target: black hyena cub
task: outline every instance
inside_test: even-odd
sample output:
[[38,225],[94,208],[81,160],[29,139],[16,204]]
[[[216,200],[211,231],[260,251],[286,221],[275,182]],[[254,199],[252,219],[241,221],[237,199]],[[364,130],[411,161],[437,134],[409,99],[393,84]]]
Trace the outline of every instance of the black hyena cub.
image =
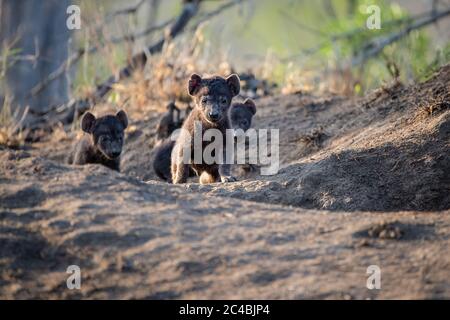
[[251,127],[252,123],[252,119],[256,112],[256,105],[252,99],[247,99],[242,103],[233,103],[230,110],[230,119],[232,128],[236,130],[241,128],[245,132]]
[[[246,131],[251,127],[252,119],[256,112],[256,106],[252,99],[248,99],[243,103],[233,103],[230,108],[229,114],[229,118],[231,121],[231,128]],[[165,181],[171,182],[171,155],[175,142],[169,139],[167,139],[156,148],[153,166],[155,172],[159,178]],[[192,172],[190,172],[189,176],[193,176]]]
[[161,179],[165,181],[172,182],[171,171],[171,155],[173,148],[176,142],[170,139],[165,139],[160,145],[155,148],[155,156],[153,162],[153,168],[157,176]]
[[125,111],[120,111],[115,115],[107,115],[102,117],[96,118],[92,113],[88,112],[83,116],[81,123],[82,130],[87,134],[76,145],[72,157],[68,162],[78,165],[91,164],[101,164],[113,170],[120,171],[120,156],[122,151],[124,136],[124,131],[128,125],[128,119]]
[[[238,76],[234,74],[226,78],[216,76],[208,78],[203,78],[194,73],[190,78],[188,85],[188,92],[193,98],[195,106],[183,124],[181,133],[176,142],[172,152],[171,163],[172,182],[176,184],[186,182],[189,175],[189,168],[192,168],[200,177],[200,183],[204,184],[219,181],[219,177],[222,182],[228,182],[237,180],[230,174],[230,164],[207,164],[203,162],[199,164],[194,164],[194,134],[195,122],[200,122],[202,126],[202,137],[206,130],[212,129],[216,129],[220,130],[223,136],[223,141],[226,141],[226,129],[231,129],[228,113],[232,98],[239,94],[240,88],[240,80]],[[191,163],[184,163],[184,148],[190,148],[191,152]],[[202,150],[196,150],[203,154],[203,150],[212,142],[204,141],[201,146]],[[225,152],[225,147],[221,152]]]
[[[173,101],[166,106],[167,112],[163,114],[158,123],[156,131],[157,133],[157,138],[160,140],[164,139],[170,136],[173,131],[181,127],[180,112],[179,108],[175,104]],[[176,112],[176,118],[174,116]]]
[[[231,108],[230,117],[232,128],[236,130],[241,129],[244,133],[251,127],[252,123],[252,119],[256,112],[256,105],[252,99],[247,99],[242,103],[234,103]],[[241,150],[240,152],[245,151],[246,163],[239,166],[246,172],[257,170],[254,164],[249,163],[249,159],[247,156],[249,153],[249,145],[247,140],[245,140],[245,150]],[[238,151],[236,148],[235,153],[236,157]],[[238,135],[236,135],[236,140]]]

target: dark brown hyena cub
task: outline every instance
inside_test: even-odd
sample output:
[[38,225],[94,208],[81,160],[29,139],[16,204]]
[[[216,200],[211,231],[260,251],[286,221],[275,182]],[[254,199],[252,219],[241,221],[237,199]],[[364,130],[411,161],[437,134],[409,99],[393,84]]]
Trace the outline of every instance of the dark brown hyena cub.
[[[231,110],[230,114],[230,118],[233,129],[242,129],[245,133],[251,126],[253,117],[256,113],[256,105],[252,99],[247,99],[242,103],[234,103]],[[245,147],[246,163],[241,165],[240,164],[240,168],[246,172],[253,171],[257,170],[254,164],[249,163],[249,160],[247,156],[249,152],[249,147],[248,140],[245,140]]]
[[[226,130],[231,128],[228,113],[232,98],[239,94],[240,88],[240,81],[238,76],[234,74],[226,78],[216,76],[209,78],[201,78],[198,74],[193,74],[190,78],[188,85],[188,92],[193,98],[195,106],[183,124],[181,133],[176,142],[172,153],[171,162],[172,182],[176,184],[186,182],[189,175],[189,168],[192,168],[200,177],[200,183],[204,184],[218,181],[219,177],[222,182],[228,182],[237,180],[230,173],[230,164],[207,164],[203,162],[199,164],[194,163],[194,152],[202,152],[211,142],[205,141],[200,145],[201,150],[194,150],[194,128],[196,121],[202,124],[202,137],[206,130],[213,129],[217,129],[221,131],[225,144]],[[190,148],[191,154],[191,163],[184,163],[184,148]],[[225,152],[225,147],[221,152]]]
[[107,115],[102,117],[96,118],[92,113],[88,112],[83,116],[81,123],[82,130],[87,134],[76,144],[71,158],[69,158],[69,163],[78,165],[91,164],[101,164],[113,170],[120,171],[120,156],[122,151],[124,136],[124,131],[128,125],[128,119],[125,111],[120,111],[115,115]]
[[[234,129],[241,129],[245,132],[251,127],[252,119],[256,112],[256,107],[254,103],[251,99],[247,99],[244,103],[233,103],[230,108],[229,115],[231,122],[231,127]],[[156,148],[155,153],[155,157],[153,163],[153,167],[155,172],[159,178],[165,181],[171,182],[171,155],[175,142],[169,139],[167,139]],[[189,176],[193,176],[192,169]]]
[[[160,119],[156,130],[158,139],[161,140],[169,137],[172,132],[177,129],[181,127],[180,112],[179,108],[174,104],[176,103],[172,102],[167,105],[167,109],[166,113],[164,113]],[[176,112],[176,118],[174,116]]]
[[175,141],[169,139],[165,139],[159,146],[155,148],[155,156],[153,162],[153,168],[157,176],[161,179],[165,181],[172,182],[171,171],[171,155],[173,148],[175,144]]
[[256,113],[256,105],[252,99],[247,99],[242,103],[235,103],[231,106],[230,115],[230,119],[232,128],[236,130],[241,128],[245,133],[251,126],[253,117]]

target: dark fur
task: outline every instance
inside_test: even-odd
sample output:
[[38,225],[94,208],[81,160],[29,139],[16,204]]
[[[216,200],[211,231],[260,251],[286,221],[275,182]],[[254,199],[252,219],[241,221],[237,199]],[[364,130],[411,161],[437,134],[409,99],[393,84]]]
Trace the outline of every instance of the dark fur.
[[192,112],[193,108],[190,103],[186,108],[185,111],[185,115],[183,120],[186,119],[187,119],[187,118],[191,112]]
[[[229,116],[232,128],[237,129],[241,129],[245,132],[251,127],[252,119],[256,112],[256,107],[254,103],[251,99],[247,99],[244,103],[233,103],[231,107],[230,106]],[[153,166],[155,172],[159,178],[165,181],[171,182],[172,179],[171,174],[171,154],[176,141],[168,139],[156,148]],[[189,178],[196,174],[190,169]]]
[[155,157],[153,161],[153,167],[155,172],[159,178],[165,181],[171,182],[172,179],[171,174],[171,155],[175,142],[169,139],[168,138],[157,147],[155,149]]
[[230,113],[230,118],[231,124],[233,129],[241,129],[245,132],[250,128],[252,123],[252,119],[256,112],[256,107],[254,102],[250,99],[246,99],[243,103],[235,103],[231,106]]
[[122,151],[124,136],[124,131],[128,125],[128,121],[127,116],[124,111],[120,111],[115,115],[108,115],[98,118],[88,112],[83,116],[81,124],[83,130],[86,134],[76,145],[72,155],[69,159],[69,163],[78,165],[91,164],[101,164],[113,170],[120,171],[120,156]]
[[[166,113],[164,113],[160,119],[156,129],[157,133],[157,138],[161,140],[169,137],[173,131],[181,127],[180,112],[179,108],[178,108],[173,101],[167,105],[167,109]],[[176,111],[176,119],[173,118]]]
[[[230,164],[215,164],[209,165],[205,163],[197,164],[187,164],[183,163],[183,150],[189,140],[194,134],[194,124],[197,121],[202,123],[202,134],[207,130],[212,128],[220,130],[224,136],[225,140],[226,129],[230,129],[230,124],[228,113],[232,98],[238,94],[240,90],[240,81],[237,75],[231,75],[226,79],[217,76],[203,79],[194,73],[190,78],[188,85],[188,92],[193,98],[195,106],[182,126],[183,130],[177,140],[172,151],[171,164],[172,182],[176,184],[186,182],[189,175],[189,168],[192,168],[200,177],[200,183],[207,183],[216,182],[219,178],[223,182],[235,181],[236,179],[230,175]],[[192,141],[190,145],[192,159],[194,156],[194,145]],[[202,151],[211,142],[204,141],[202,147]]]
[[[256,112],[256,106],[253,100],[249,99],[245,99],[244,103],[237,103],[233,104],[232,109],[230,113],[230,117],[233,129],[241,129],[245,132],[251,127],[252,123],[252,119]],[[248,163],[239,166],[246,172],[255,171],[256,169],[255,165]],[[246,139],[245,143],[246,149],[246,155],[248,152],[248,142]]]

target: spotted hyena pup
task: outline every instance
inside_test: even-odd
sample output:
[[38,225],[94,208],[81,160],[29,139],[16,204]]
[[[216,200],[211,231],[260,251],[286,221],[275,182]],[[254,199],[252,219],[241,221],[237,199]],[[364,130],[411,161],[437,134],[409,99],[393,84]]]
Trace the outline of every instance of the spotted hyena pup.
[[107,115],[102,117],[96,118],[92,113],[88,112],[83,116],[81,123],[82,130],[86,133],[82,139],[77,143],[69,159],[69,163],[78,165],[91,164],[101,164],[113,170],[120,171],[120,158],[122,151],[124,136],[124,131],[128,125],[128,119],[125,111],[120,111],[115,115]]
[[231,107],[230,114],[230,118],[232,129],[236,130],[240,129],[245,132],[251,127],[252,123],[252,119],[256,112],[256,105],[252,99],[247,99],[242,103],[234,103]]
[[[256,112],[256,106],[252,99],[248,99],[243,103],[233,103],[230,108],[229,114],[229,118],[231,122],[231,127],[236,130],[241,129],[244,133],[252,126],[252,119]],[[165,181],[171,182],[171,155],[175,142],[170,139],[166,139],[155,149],[155,157],[153,163],[153,167],[155,172],[159,178]],[[194,176],[195,174],[191,169],[188,177]]]
[[[188,83],[188,92],[193,98],[195,105],[193,110],[183,124],[181,133],[174,146],[171,157],[171,164],[172,182],[176,184],[186,182],[189,175],[189,169],[192,168],[200,178],[200,183],[204,184],[219,181],[226,182],[237,181],[230,173],[230,164],[208,164],[203,161],[200,163],[194,163],[194,153],[203,151],[211,142],[207,141],[203,141],[201,146],[194,146],[194,130],[196,123],[200,123],[202,128],[201,136],[209,129],[216,129],[220,131],[222,135],[222,141],[226,141],[226,130],[231,128],[228,113],[233,97],[239,94],[240,88],[240,80],[238,76],[234,74],[226,78],[218,76],[203,78],[196,74],[192,74]],[[190,163],[185,163],[184,150],[190,149],[191,156]],[[225,147],[220,152],[226,153]],[[194,151],[194,147],[202,149]]]

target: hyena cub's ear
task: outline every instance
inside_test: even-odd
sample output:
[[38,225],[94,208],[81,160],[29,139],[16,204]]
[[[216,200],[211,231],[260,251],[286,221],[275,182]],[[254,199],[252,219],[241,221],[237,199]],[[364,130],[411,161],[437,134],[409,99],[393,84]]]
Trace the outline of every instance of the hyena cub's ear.
[[240,90],[240,80],[238,75],[236,74],[232,74],[226,78],[226,81],[230,89],[233,96],[233,97],[239,94]]
[[96,120],[95,116],[91,113],[90,112],[86,112],[83,117],[81,123],[81,127],[84,132],[88,133],[92,133],[93,128]]
[[193,96],[199,91],[201,87],[201,83],[202,79],[198,74],[192,74],[189,80],[188,85],[188,91],[189,95]]
[[122,110],[120,110],[116,115],[117,119],[120,121],[124,128],[125,129],[127,128],[128,124],[128,119],[126,113]]
[[244,101],[244,105],[247,106],[253,115],[256,113],[256,106],[253,100],[249,98]]

